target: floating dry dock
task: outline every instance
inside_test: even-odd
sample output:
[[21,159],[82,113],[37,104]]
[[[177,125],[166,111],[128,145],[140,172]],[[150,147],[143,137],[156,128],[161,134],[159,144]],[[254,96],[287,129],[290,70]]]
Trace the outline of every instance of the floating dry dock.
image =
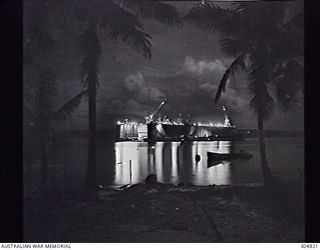
[[166,103],[167,100],[164,100],[153,113],[145,118],[146,122],[142,123],[126,120],[122,122],[118,120],[117,127],[119,136],[118,141],[206,141],[227,140],[242,139],[235,125],[234,126],[226,113],[225,106],[223,109],[225,119],[223,124],[217,124],[211,123],[207,124],[199,123],[191,123],[182,119],[180,115],[174,122],[166,116],[162,118],[154,119],[155,116]]

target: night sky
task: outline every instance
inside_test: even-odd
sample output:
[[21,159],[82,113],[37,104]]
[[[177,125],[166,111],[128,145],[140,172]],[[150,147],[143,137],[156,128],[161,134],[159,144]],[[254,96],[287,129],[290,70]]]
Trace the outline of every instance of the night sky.
[[[219,47],[220,34],[204,32],[187,24],[176,27],[168,27],[155,21],[142,20],[146,30],[152,37],[152,59],[148,60],[143,57],[121,42],[115,43],[102,34],[101,37],[103,53],[100,72],[100,84],[98,90],[98,126],[101,130],[115,126],[115,122],[126,117],[141,121],[157,107],[164,98],[168,98],[168,104],[162,109],[161,114],[174,118],[180,114],[190,114],[194,121],[203,122],[217,122],[223,120],[222,105],[226,105],[233,121],[240,128],[256,128],[256,118],[249,106],[249,96],[246,89],[246,74],[238,74],[235,82],[231,81],[219,104],[214,104],[213,99],[220,80],[225,70],[233,59],[223,54]],[[59,43],[59,48],[54,53],[52,61],[47,63],[54,65],[58,82],[58,106],[81,91],[83,86],[80,79],[80,66],[81,60],[76,45],[76,39],[83,24],[79,23],[79,30],[71,30],[68,36],[64,35],[62,28],[55,24],[59,14],[53,13],[48,18],[52,19],[51,32]],[[301,96],[300,103],[285,113],[276,107],[274,113],[266,124],[266,129],[293,130],[303,130],[303,101]],[[68,121],[61,124],[61,128],[70,129],[87,129],[87,103],[84,99],[79,108]],[[194,4],[191,2],[172,2],[181,12],[185,12]],[[25,69],[25,81],[32,81],[32,68],[27,65]],[[25,21],[34,14],[31,9],[25,8]],[[28,38],[28,34],[24,34],[25,43]],[[28,0],[27,6],[33,2]],[[220,6],[227,6],[226,2]]]

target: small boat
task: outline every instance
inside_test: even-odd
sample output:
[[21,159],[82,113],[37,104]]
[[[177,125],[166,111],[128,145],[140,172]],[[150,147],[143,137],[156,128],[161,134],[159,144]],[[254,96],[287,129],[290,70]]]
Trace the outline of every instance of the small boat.
[[220,164],[224,165],[227,161],[223,160],[213,160],[208,158],[207,163],[207,168],[208,168],[220,165]]
[[252,158],[252,154],[246,152],[232,153],[224,154],[226,153],[219,153],[207,152],[207,154],[208,160],[212,160],[216,161],[221,160],[227,160],[244,159],[250,159]]

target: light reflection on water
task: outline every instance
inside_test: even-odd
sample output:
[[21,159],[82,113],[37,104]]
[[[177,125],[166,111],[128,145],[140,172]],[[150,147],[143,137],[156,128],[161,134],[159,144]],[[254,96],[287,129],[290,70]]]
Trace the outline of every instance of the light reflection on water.
[[[150,174],[155,174],[157,177],[157,181],[164,183],[170,183],[177,184],[181,182],[186,183],[192,183],[196,185],[223,184],[231,184],[230,175],[230,166],[231,162],[227,161],[221,162],[208,167],[207,162],[207,152],[224,153],[231,153],[231,141],[215,141],[213,142],[192,142],[188,143],[172,142],[158,142],[153,144],[145,142],[119,142],[115,143],[115,163],[114,186],[119,186],[131,183],[132,184],[143,182],[146,177]],[[200,155],[200,161],[196,162],[196,155]]]
[[[223,141],[217,142],[192,142],[188,143],[170,142],[153,144],[133,142],[115,142],[108,138],[100,138],[97,147],[97,155],[98,185],[118,187],[130,183],[130,159],[132,164],[132,173],[131,177],[132,183],[143,182],[148,175],[153,173],[157,174],[159,181],[166,183],[192,183],[197,185],[257,183],[262,181],[262,175],[258,142],[256,138],[232,142]],[[63,137],[60,143],[52,146],[48,152],[49,165],[48,170],[49,185],[61,187],[82,187],[85,179],[87,166],[87,137],[82,136]],[[304,142],[303,137],[295,138],[266,138],[267,155],[272,174],[278,176],[284,181],[291,181],[300,180],[304,167]],[[29,145],[24,148],[24,179],[25,191],[38,186],[41,182],[41,162],[37,149]],[[227,161],[207,168],[207,151],[220,153],[237,152],[243,150],[253,154],[253,159],[243,161],[237,160]],[[196,163],[195,154],[201,155],[201,160]]]

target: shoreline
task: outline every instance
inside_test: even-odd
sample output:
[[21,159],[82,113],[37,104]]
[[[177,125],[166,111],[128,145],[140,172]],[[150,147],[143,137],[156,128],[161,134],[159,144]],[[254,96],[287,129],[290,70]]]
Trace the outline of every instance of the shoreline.
[[[297,130],[266,130],[264,135],[268,138],[295,137],[304,137],[304,135],[305,131]],[[88,130],[84,129],[72,130],[70,130],[57,129],[52,131],[53,132],[60,136],[87,136],[88,134]],[[107,137],[105,136],[107,136],[111,138],[117,139],[117,130],[115,129],[97,129],[97,136]],[[257,138],[257,130],[255,129],[238,129],[239,133],[240,133],[247,138]],[[24,129],[25,133],[32,133],[34,129],[33,127],[25,126],[24,125]]]
[[99,200],[89,200],[83,199],[80,188],[76,190],[65,190],[61,189],[47,190],[37,196],[25,201],[25,240],[29,242],[45,241],[50,242],[189,242],[302,242],[304,238],[304,219],[303,194],[304,189],[302,181],[265,186],[260,185],[218,186],[179,186],[171,184],[152,183],[148,184],[137,184],[121,191],[108,188],[99,189]]

